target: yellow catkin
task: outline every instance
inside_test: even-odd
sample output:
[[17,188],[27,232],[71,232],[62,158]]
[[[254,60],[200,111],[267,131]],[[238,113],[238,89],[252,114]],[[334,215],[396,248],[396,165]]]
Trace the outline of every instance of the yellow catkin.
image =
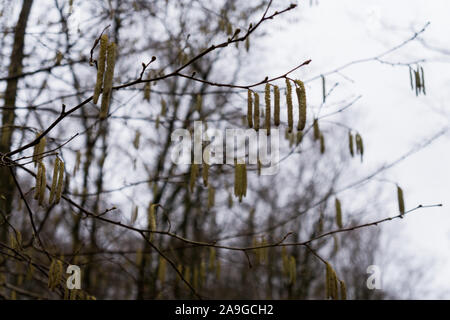
[[352,131],[349,131],[348,136],[349,145],[349,149],[351,157],[354,157],[354,145],[353,136],[351,132]]
[[247,36],[245,42],[245,48],[247,52],[249,51],[250,47],[250,43],[249,36]]
[[360,134],[358,132],[355,137],[356,144],[356,148],[357,154],[359,154],[361,157],[361,162],[363,161],[364,147],[362,138]]
[[255,92],[254,95],[254,114],[253,112],[254,120],[254,129],[258,131],[260,126],[260,119],[259,100],[259,94]]
[[199,271],[198,266],[195,266],[193,272],[193,279],[192,284],[194,288],[194,289],[198,289],[199,287]]
[[162,117],[166,116],[167,110],[167,106],[166,102],[162,97],[161,100],[161,116],[164,116]]
[[[150,231],[155,231],[157,227],[156,222],[156,209],[157,205],[155,204],[150,204],[148,211],[148,226]],[[151,232],[149,236],[151,242],[153,239],[153,232]]]
[[60,201],[61,197],[63,188],[64,176],[64,162],[60,160],[59,163],[58,169],[59,171],[58,175],[57,190],[56,188],[55,202],[57,205]]
[[246,165],[244,164],[236,164],[235,167],[235,176],[234,193],[237,198],[238,196],[240,203],[242,200],[242,198],[246,196],[247,182],[247,178]]
[[39,199],[39,195],[41,183],[42,171],[41,161],[39,161],[38,170],[36,176],[36,180],[35,191],[34,198],[35,200]]
[[43,136],[39,142],[38,152],[38,156],[42,156],[45,151],[46,143],[46,138],[44,137]]
[[332,297],[334,300],[338,300],[339,298],[339,286],[338,281],[339,281],[337,276],[333,268],[332,285]]
[[144,86],[144,92],[143,90],[144,97],[144,101],[145,99],[148,103],[150,100],[151,88],[151,84],[150,82],[146,82]]
[[116,51],[116,46],[114,42],[113,42],[108,45],[107,52],[107,64],[105,73],[104,84],[104,91],[102,97],[100,115],[100,119],[105,119],[108,114],[110,101],[112,93],[112,89],[114,74],[115,65]]
[[63,274],[63,265],[61,261],[60,260],[52,259],[52,261],[49,269],[48,278],[48,285],[49,289],[53,291],[58,285],[62,278]]
[[97,68],[97,76],[96,83],[94,91],[93,99],[93,103],[96,105],[102,89],[104,77],[105,67],[106,58],[107,52],[108,40],[108,36],[105,34],[103,34],[100,39],[100,47]]
[[270,90],[270,86],[267,82],[266,84],[265,87],[265,128],[267,132],[267,135],[270,135],[270,131],[271,113],[271,103]]
[[198,175],[198,164],[193,163],[191,166],[190,174],[189,189],[191,193],[193,192],[195,185],[196,180]]
[[314,119],[313,126],[313,134],[314,140],[319,140],[320,138],[320,130],[318,122],[318,119]]
[[211,271],[215,269],[216,263],[216,249],[214,247],[210,247],[209,254],[209,260],[208,269]]
[[160,257],[159,262],[158,275],[158,279],[162,285],[165,281],[166,277],[166,260],[162,257]]
[[60,159],[57,157],[55,160],[52,182],[50,192],[49,200],[49,204],[52,204],[54,200],[56,191],[58,178],[59,172],[59,167]]
[[141,265],[143,257],[143,253],[141,249],[139,249],[136,253],[136,265],[139,266]]
[[81,162],[81,153],[78,149],[76,153],[76,157],[73,173],[74,176],[79,169]]
[[303,82],[299,80],[296,81],[298,88],[297,86],[296,91],[299,107],[299,116],[297,129],[300,131],[304,130],[306,123],[307,106],[306,99],[306,94],[305,87]]
[[[34,166],[36,167],[39,162],[39,160],[42,156],[42,155],[45,151],[46,142],[46,138],[44,136],[34,147],[33,156]],[[37,133],[36,135],[36,139],[40,134],[42,133]]]
[[202,165],[202,176],[204,188],[208,186],[209,172],[209,166],[207,162],[209,162],[209,153],[208,153],[205,155],[204,162]]
[[279,126],[280,122],[280,93],[279,88],[278,86],[274,86],[274,122],[275,126]]
[[139,207],[136,205],[134,205],[132,212],[131,218],[131,222],[133,225],[136,221],[137,220]]
[[422,67],[420,67],[421,77],[422,92],[425,96],[426,95],[425,82],[424,75],[424,71]]
[[320,133],[320,150],[321,154],[324,154],[325,152],[325,142],[324,137],[322,133]]
[[399,210],[399,211],[402,216],[405,212],[405,208],[403,192],[402,188],[399,186],[397,186],[397,194]]
[[296,140],[296,145],[298,146],[301,142],[303,138],[303,132],[301,131],[297,131]]
[[335,202],[336,218],[336,222],[337,226],[341,229],[343,228],[342,217],[342,212],[341,203],[339,199],[337,198],[336,197]]
[[247,120],[249,128],[252,128],[253,126],[253,102],[252,91],[250,90],[248,90],[247,103]]
[[332,285],[331,287],[332,275],[333,272],[331,266],[327,261],[326,266],[326,281],[325,285],[326,291],[325,298],[328,299],[331,297]]
[[346,285],[344,281],[343,280],[339,280],[340,288],[340,299],[343,300],[347,300],[347,294]]
[[133,145],[135,149],[139,149],[140,142],[140,138],[141,134],[139,130],[136,130],[134,139],[133,141]]
[[197,94],[196,99],[196,109],[200,114],[202,111],[202,96],[199,94]]
[[208,209],[212,208],[214,206],[215,202],[215,189],[210,185],[208,188]]
[[233,198],[231,193],[228,193],[227,205],[230,210],[233,206]]
[[415,79],[416,96],[418,96],[420,92],[421,86],[421,81],[419,71],[417,70],[418,71],[414,71]]
[[289,278],[291,284],[295,283],[296,279],[296,262],[294,256],[290,256],[289,263],[289,273],[290,277]]
[[287,105],[288,125],[288,129],[289,133],[292,132],[293,128],[293,112],[292,93],[292,87],[290,82],[287,78],[286,81],[286,97]]
[[334,270],[328,262],[326,262],[326,299],[332,298],[330,299],[336,300],[339,298],[338,293],[338,279],[336,274]]
[[39,196],[38,201],[39,205],[43,205],[45,199],[46,181],[46,169],[44,164],[42,163],[44,162],[40,162],[39,166],[41,167],[41,173],[39,189]]
[[258,156],[257,165],[257,172],[258,176],[261,176],[262,164]]

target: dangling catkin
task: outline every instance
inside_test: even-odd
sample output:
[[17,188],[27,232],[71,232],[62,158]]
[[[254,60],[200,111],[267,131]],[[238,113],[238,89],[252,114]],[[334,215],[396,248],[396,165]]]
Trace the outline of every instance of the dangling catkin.
[[286,78],[286,99],[287,103],[288,121],[288,131],[289,133],[292,132],[293,126],[293,112],[292,93],[292,87],[290,82],[289,79]]
[[112,89],[114,74],[115,63],[116,53],[116,44],[113,42],[108,45],[107,52],[107,63],[104,81],[104,91],[102,97],[100,115],[100,119],[105,119],[108,114],[109,106],[112,93]]
[[301,131],[297,131],[296,142],[297,147],[301,142],[303,138],[303,132]]
[[279,126],[280,122],[280,93],[279,88],[278,86],[274,86],[274,122],[275,126]]
[[342,218],[342,214],[341,203],[339,199],[337,197],[335,200],[336,218],[336,222],[337,226],[341,229],[343,228]]
[[247,108],[247,119],[249,128],[252,128],[253,126],[253,103],[252,92],[249,88],[248,93],[248,98],[247,103],[248,101]]
[[135,149],[139,149],[140,140],[140,136],[141,134],[139,130],[136,130],[135,135],[133,142],[133,145]]
[[397,194],[399,210],[399,211],[402,216],[405,212],[405,208],[403,192],[402,188],[399,186],[397,186]]
[[38,199],[38,204],[41,205],[43,204],[45,198],[46,182],[46,169],[44,163],[40,160],[38,172],[38,176],[36,188],[38,189],[37,194],[37,198],[35,193],[35,199]]
[[240,202],[242,201],[242,197],[246,197],[247,182],[247,178],[246,167],[245,163],[243,164],[238,164],[238,162],[235,166],[235,179],[234,192],[236,197],[238,197]]
[[[157,205],[155,204],[150,204],[148,211],[148,226],[150,231],[155,231],[157,226],[156,225],[156,209]],[[151,242],[153,239],[153,232],[150,232],[149,238]]]
[[192,194],[193,191],[195,186],[195,182],[197,178],[198,172],[198,164],[193,163],[192,165],[191,163],[190,180],[189,185],[189,189]]
[[160,257],[159,262],[158,274],[158,278],[161,284],[162,284],[165,282],[166,274],[166,260],[162,257]]
[[289,276],[290,282],[291,284],[295,283],[296,279],[296,262],[294,256],[290,256],[289,263]]
[[296,84],[299,86],[296,88],[296,92],[299,106],[299,114],[298,125],[297,130],[301,131],[305,128],[306,122],[306,115],[307,109],[306,111],[307,106],[306,101],[306,94],[305,87],[303,82],[297,79]]
[[64,162],[60,160],[59,163],[58,169],[59,171],[58,175],[58,179],[56,191],[55,202],[57,204],[59,203],[61,198],[63,186],[64,176]]
[[350,130],[348,134],[349,144],[349,149],[351,157],[354,157],[354,147],[353,136]]
[[254,114],[253,112],[254,118],[254,128],[257,132],[259,130],[260,124],[260,119],[259,100],[259,94],[256,92],[254,92]]
[[214,270],[216,263],[216,249],[214,247],[210,247],[209,254],[209,263],[208,267],[210,271]]
[[420,92],[421,84],[419,71],[417,70],[418,71],[414,71],[415,78],[416,94],[417,97]]
[[205,161],[202,166],[202,176],[204,188],[208,186],[209,170],[209,166]]
[[[42,157],[42,156],[45,151],[46,142],[46,138],[44,137],[42,137],[39,142],[39,143],[34,146],[33,158],[32,158],[34,162],[34,166],[36,167],[39,161],[40,157]],[[36,135],[36,139],[40,134],[42,133],[37,133]]]
[[336,273],[328,262],[326,262],[326,299],[327,299],[331,298],[335,300],[338,299],[338,281]]
[[324,154],[325,152],[325,142],[324,137],[322,133],[320,133],[320,150],[321,154]]
[[144,101],[145,99],[148,103],[150,100],[151,88],[151,84],[150,82],[146,82],[144,86]]
[[313,132],[314,140],[319,140],[320,138],[320,130],[318,122],[318,119],[314,119],[313,124]]
[[134,224],[136,221],[137,220],[139,207],[136,205],[134,205],[133,208],[131,218],[131,224]]
[[97,69],[97,76],[96,83],[94,91],[93,99],[93,103],[96,104],[100,95],[100,93],[102,89],[105,69],[105,64],[107,52],[108,40],[108,36],[105,34],[103,34],[100,39],[100,46]]
[[196,111],[197,109],[198,113],[201,113],[202,111],[202,96],[199,94],[197,94],[196,99]]
[[364,147],[361,135],[358,132],[355,137],[356,145],[356,150],[359,155],[360,153],[361,158],[361,162],[363,161]]
[[166,114],[167,110],[166,102],[162,97],[161,99],[161,116],[163,116],[163,118]]
[[39,199],[40,189],[41,184],[42,170],[41,161],[39,161],[38,170],[36,176],[35,192],[34,197],[35,200]]
[[49,200],[49,204],[52,204],[53,202],[56,190],[57,183],[59,171],[59,160],[58,156],[55,160],[52,182],[50,192]]
[[265,88],[265,128],[267,132],[267,135],[270,135],[270,131],[271,113],[271,102],[270,91],[270,87],[269,83],[266,83]]

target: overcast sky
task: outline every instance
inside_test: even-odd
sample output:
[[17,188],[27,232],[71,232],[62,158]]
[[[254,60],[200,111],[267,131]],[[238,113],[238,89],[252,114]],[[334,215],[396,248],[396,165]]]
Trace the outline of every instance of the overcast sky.
[[[317,5],[310,7],[310,1],[299,1],[300,8],[290,13],[288,19],[276,22],[276,28],[267,29],[271,49],[267,51],[266,44],[254,44],[264,49],[263,62],[269,75],[279,74],[281,70],[287,70],[307,59],[313,59],[311,65],[294,75],[306,80],[356,60],[375,56],[403,42],[430,22],[425,32],[420,36],[430,46],[450,51],[450,41],[448,37],[450,1],[442,0],[427,1],[423,0],[319,0]],[[450,92],[450,57],[424,47],[421,43],[415,41],[382,58],[392,63],[407,63],[423,59],[428,61],[419,64],[425,69],[427,95],[418,97],[411,91],[407,67],[371,62],[353,65],[327,78],[327,85],[340,84],[334,95],[330,96],[329,103],[362,95],[361,99],[339,120],[362,133],[366,147],[365,161],[361,168],[362,174],[368,174],[381,165],[392,162],[416,146],[422,143],[448,127]],[[442,203],[444,207],[414,211],[405,219],[386,223],[381,227],[390,234],[389,240],[392,246],[432,267],[423,272],[432,279],[428,284],[429,294],[417,298],[450,298],[450,193],[450,149],[450,132],[435,140],[428,146],[378,177],[399,183],[404,190],[407,210],[420,204],[427,205]],[[378,185],[392,193],[378,217],[393,216],[398,212],[395,189],[392,183],[377,181]],[[308,82],[308,100],[313,106],[320,104],[321,94],[320,80]]]

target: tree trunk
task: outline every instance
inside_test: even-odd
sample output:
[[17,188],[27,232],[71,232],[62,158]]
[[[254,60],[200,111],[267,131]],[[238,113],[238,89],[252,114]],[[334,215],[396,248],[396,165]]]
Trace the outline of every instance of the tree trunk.
[[[8,79],[4,99],[4,108],[2,114],[2,126],[0,134],[0,154],[8,153],[11,149],[12,138],[15,121],[15,107],[18,83],[20,77],[18,77],[22,71],[23,60],[24,56],[24,44],[25,32],[33,0],[24,0],[18,21],[15,30],[13,48],[11,53],[10,64],[8,72]],[[14,187],[12,178],[7,167],[0,167],[0,210],[6,217],[11,213],[12,207],[13,191]],[[7,227],[0,216],[0,240],[4,242],[6,238]]]

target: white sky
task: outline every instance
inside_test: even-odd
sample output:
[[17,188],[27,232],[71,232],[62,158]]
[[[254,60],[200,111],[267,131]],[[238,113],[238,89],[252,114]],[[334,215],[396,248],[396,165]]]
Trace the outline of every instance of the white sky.
[[[265,42],[253,45],[265,51],[262,59],[269,76],[278,75],[305,60],[312,59],[311,65],[296,73],[296,77],[308,79],[357,59],[372,57],[389,49],[409,38],[429,21],[430,25],[422,36],[430,45],[450,50],[449,30],[450,1],[442,0],[427,1],[423,0],[320,0],[317,6],[309,7],[309,1],[300,1],[300,7],[284,19],[276,23],[276,27],[263,29],[269,33],[269,50]],[[407,67],[399,66],[394,67],[376,62],[369,62],[344,69],[341,73],[355,82],[353,83],[336,74],[327,78],[327,84],[340,83],[332,102],[351,96],[363,95],[356,105],[346,112],[346,118],[341,118],[349,126],[356,129],[362,133],[366,148],[365,162],[362,169],[366,175],[380,165],[394,160],[449,125],[448,101],[450,101],[450,57],[426,49],[416,41],[383,58],[390,62],[409,62],[427,58],[430,62],[423,63],[428,95],[416,97],[410,88],[408,71]],[[432,280],[428,283],[428,294],[416,298],[450,298],[450,211],[450,172],[448,168],[450,161],[449,132],[432,144],[380,176],[399,183],[404,191],[407,210],[419,205],[443,203],[444,207],[416,211],[405,219],[386,223],[381,227],[390,234],[390,245],[431,267],[422,272]],[[398,210],[395,190],[391,184],[385,184],[388,191],[392,189],[392,196],[379,216],[394,216]],[[319,80],[308,84],[308,102],[317,105],[321,98],[321,86]]]

